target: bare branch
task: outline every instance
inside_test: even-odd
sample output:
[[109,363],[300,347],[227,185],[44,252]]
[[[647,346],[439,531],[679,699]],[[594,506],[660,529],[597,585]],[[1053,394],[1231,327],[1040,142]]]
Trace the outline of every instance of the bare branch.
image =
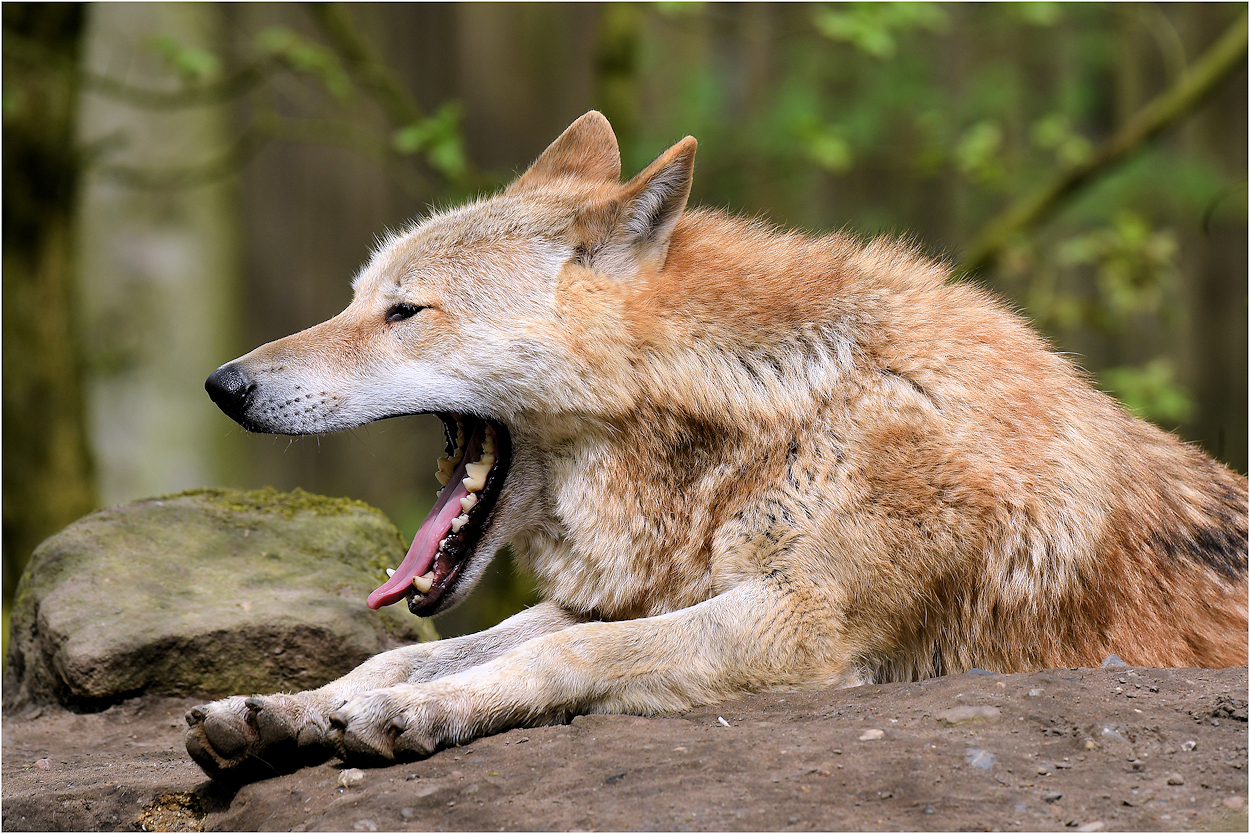
[[1247,15],[1243,12],[1216,42],[1179,77],[1173,85],[1142,108],[1115,134],[1102,144],[1087,162],[1069,168],[1053,180],[1010,207],[975,238],[956,274],[973,273],[991,265],[1012,238],[1046,219],[1077,191],[1140,149],[1150,140],[1188,114],[1242,63],[1247,53]]
[[92,168],[92,172],[115,180],[132,188],[157,190],[187,188],[206,185],[225,178],[241,169],[264,145],[268,139],[264,132],[254,126],[241,134],[229,148],[214,159],[196,165],[154,168],[104,163],[98,163]]
[[[134,188],[156,190],[195,187],[210,184],[234,174],[244,166],[269,142],[274,140],[333,145],[350,149],[382,163],[407,195],[419,198],[429,194],[429,183],[410,166],[403,165],[383,139],[375,133],[341,119],[290,119],[271,112],[256,113],[250,126],[237,138],[232,146],[217,157],[198,164],[161,168],[101,163],[91,166],[93,172]],[[109,137],[109,144],[116,147],[117,137]],[[100,153],[108,149],[107,144]]]
[[246,92],[260,85],[278,66],[275,61],[267,60],[254,63],[215,83],[188,87],[172,90],[162,90],[128,85],[115,79],[85,71],[81,75],[83,87],[88,91],[148,109],[171,109],[227,103]]
[[346,63],[349,71],[357,80],[380,104],[393,124],[401,127],[422,120],[424,111],[395,75],[374,53],[345,8],[339,3],[310,3],[305,7]]

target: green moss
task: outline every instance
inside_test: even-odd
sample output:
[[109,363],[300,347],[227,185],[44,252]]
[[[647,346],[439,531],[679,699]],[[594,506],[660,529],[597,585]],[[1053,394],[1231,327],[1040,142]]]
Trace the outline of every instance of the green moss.
[[310,493],[298,488],[289,493],[279,491],[272,487],[266,487],[260,490],[246,491],[212,488],[198,488],[162,497],[153,500],[171,500],[184,497],[204,498],[223,509],[234,512],[277,513],[288,519],[303,511],[310,511],[319,515],[341,515],[360,510],[371,512],[386,517],[381,511],[360,500],[342,497],[329,497]]

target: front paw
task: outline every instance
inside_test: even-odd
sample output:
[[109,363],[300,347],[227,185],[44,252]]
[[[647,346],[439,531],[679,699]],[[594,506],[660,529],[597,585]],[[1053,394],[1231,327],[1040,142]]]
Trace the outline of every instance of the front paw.
[[323,762],[335,752],[328,739],[329,725],[322,710],[299,695],[274,695],[251,697],[235,696],[191,709],[185,714],[188,727],[185,740],[188,753],[211,778],[222,781],[254,781]]
[[330,739],[339,757],[352,764],[380,765],[426,757],[442,747],[455,743],[449,736],[446,712],[439,701],[416,686],[402,685],[369,693],[350,700],[329,715]]

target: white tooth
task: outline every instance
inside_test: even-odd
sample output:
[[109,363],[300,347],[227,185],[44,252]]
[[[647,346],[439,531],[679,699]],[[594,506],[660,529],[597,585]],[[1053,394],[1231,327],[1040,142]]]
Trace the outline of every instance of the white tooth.
[[463,512],[467,514],[476,504],[478,500],[477,496],[473,494],[460,498],[460,502]]
[[388,568],[386,570],[388,577],[393,577],[396,571],[394,570],[396,569]]
[[438,470],[448,475],[455,471],[456,463],[451,457],[444,456],[439,458],[437,461]]
[[492,453],[483,453],[478,463],[490,467],[496,462],[496,456]]
[[489,434],[483,439],[482,448],[483,453],[489,453],[493,454],[496,450],[496,445],[494,440]]
[[450,526],[453,533],[458,533],[460,530],[468,520],[468,516],[466,514],[462,514],[454,518],[451,522]]
[[444,472],[440,470],[434,473],[435,478],[442,486],[446,486],[450,479],[450,473]]
[[419,592],[423,594],[428,593],[432,586],[433,578],[433,572],[432,570],[423,576],[414,577],[412,581],[413,587]]
[[483,488],[487,475],[491,468],[491,464],[475,463],[470,463],[465,465],[465,469],[467,476],[462,482],[468,492],[476,492]]
[[456,450],[455,454],[451,456],[450,460],[451,460],[453,464],[459,464],[464,458],[465,450],[463,445]]

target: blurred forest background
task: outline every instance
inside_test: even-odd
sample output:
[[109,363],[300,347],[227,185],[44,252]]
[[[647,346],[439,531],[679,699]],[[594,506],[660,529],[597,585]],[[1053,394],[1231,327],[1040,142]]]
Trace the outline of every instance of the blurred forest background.
[[[700,139],[692,201],[803,228],[907,235],[1004,295],[1132,409],[1245,472],[1247,461],[1247,28],[1244,4],[449,4],[3,4],[3,587],[6,605],[37,542],[93,508],[199,486],[300,488],[370,501],[411,535],[432,501],[441,431],[433,417],[392,420],[337,435],[294,439],[245,434],[209,402],[202,381],[218,365],[258,345],[331,317],[348,302],[350,280],[381,233],[429,210],[494,189],[516,175],[572,120],[592,107],[605,112],[618,132],[627,176],[686,133]],[[527,601],[529,583],[502,558],[470,602],[437,622],[445,636],[490,625]]]

